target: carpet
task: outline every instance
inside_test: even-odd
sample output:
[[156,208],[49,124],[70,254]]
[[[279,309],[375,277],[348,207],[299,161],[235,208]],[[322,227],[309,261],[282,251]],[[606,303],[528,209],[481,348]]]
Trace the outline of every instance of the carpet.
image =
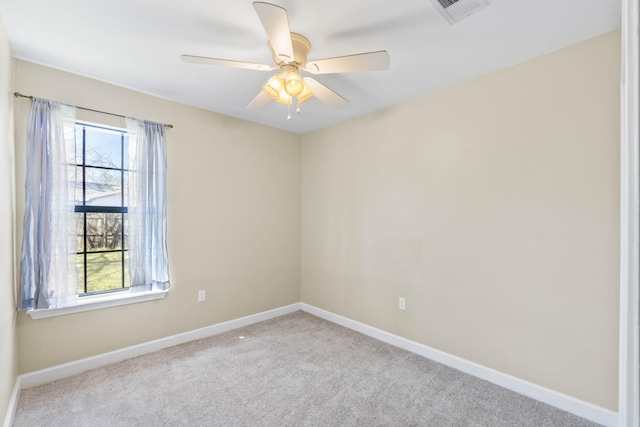
[[596,426],[591,422],[529,398],[303,312],[296,312],[229,332],[162,350],[21,391],[13,426],[92,426],[437,426]]

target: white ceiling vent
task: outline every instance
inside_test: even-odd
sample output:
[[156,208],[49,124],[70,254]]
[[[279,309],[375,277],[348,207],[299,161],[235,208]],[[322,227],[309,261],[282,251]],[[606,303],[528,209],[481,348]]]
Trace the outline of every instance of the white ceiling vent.
[[451,25],[462,19],[489,5],[489,0],[431,0],[436,8],[447,20]]

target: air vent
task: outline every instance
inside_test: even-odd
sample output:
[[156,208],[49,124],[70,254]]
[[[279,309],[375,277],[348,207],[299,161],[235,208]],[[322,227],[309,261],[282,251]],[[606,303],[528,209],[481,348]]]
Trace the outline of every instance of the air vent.
[[489,0],[431,0],[436,8],[450,24],[453,24],[460,20],[465,18],[483,8],[489,5]]

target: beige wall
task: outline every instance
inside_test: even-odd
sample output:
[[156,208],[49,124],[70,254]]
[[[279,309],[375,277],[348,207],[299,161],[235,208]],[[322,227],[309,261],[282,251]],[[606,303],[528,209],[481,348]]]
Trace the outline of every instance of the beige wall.
[[[302,136],[302,301],[603,407],[617,411],[619,215],[619,103],[620,33],[614,32],[330,128]],[[398,297],[406,297],[407,311],[398,311]]]
[[[19,371],[27,372],[159,338],[297,302],[300,289],[300,136],[235,119],[23,61],[15,61],[15,89],[22,93],[85,107],[103,110],[174,125],[167,133],[168,157],[168,236],[172,289],[164,300],[136,304],[34,321],[22,311],[18,317]],[[15,100],[16,120],[16,170],[17,188],[21,189],[24,181],[26,122],[29,105],[28,99]],[[78,118],[123,126],[122,120],[96,114],[91,116],[78,112]],[[19,219],[24,215],[24,195],[19,191],[16,204]],[[197,290],[207,290],[207,302],[197,303]],[[21,239],[20,225],[17,234]]]
[[2,17],[0,15],[0,419],[4,418],[17,376],[18,366],[16,336],[16,299],[14,293],[13,263],[14,203],[14,177],[13,116],[12,110],[13,104],[12,88],[13,84],[13,59]]

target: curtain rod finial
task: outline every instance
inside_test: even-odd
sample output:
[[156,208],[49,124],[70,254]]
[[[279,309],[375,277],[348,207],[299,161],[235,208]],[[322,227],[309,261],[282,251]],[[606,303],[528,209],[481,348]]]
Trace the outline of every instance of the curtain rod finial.
[[22,97],[30,99],[33,99],[33,96],[30,96],[24,95],[18,92],[14,92],[14,96],[17,97]]

